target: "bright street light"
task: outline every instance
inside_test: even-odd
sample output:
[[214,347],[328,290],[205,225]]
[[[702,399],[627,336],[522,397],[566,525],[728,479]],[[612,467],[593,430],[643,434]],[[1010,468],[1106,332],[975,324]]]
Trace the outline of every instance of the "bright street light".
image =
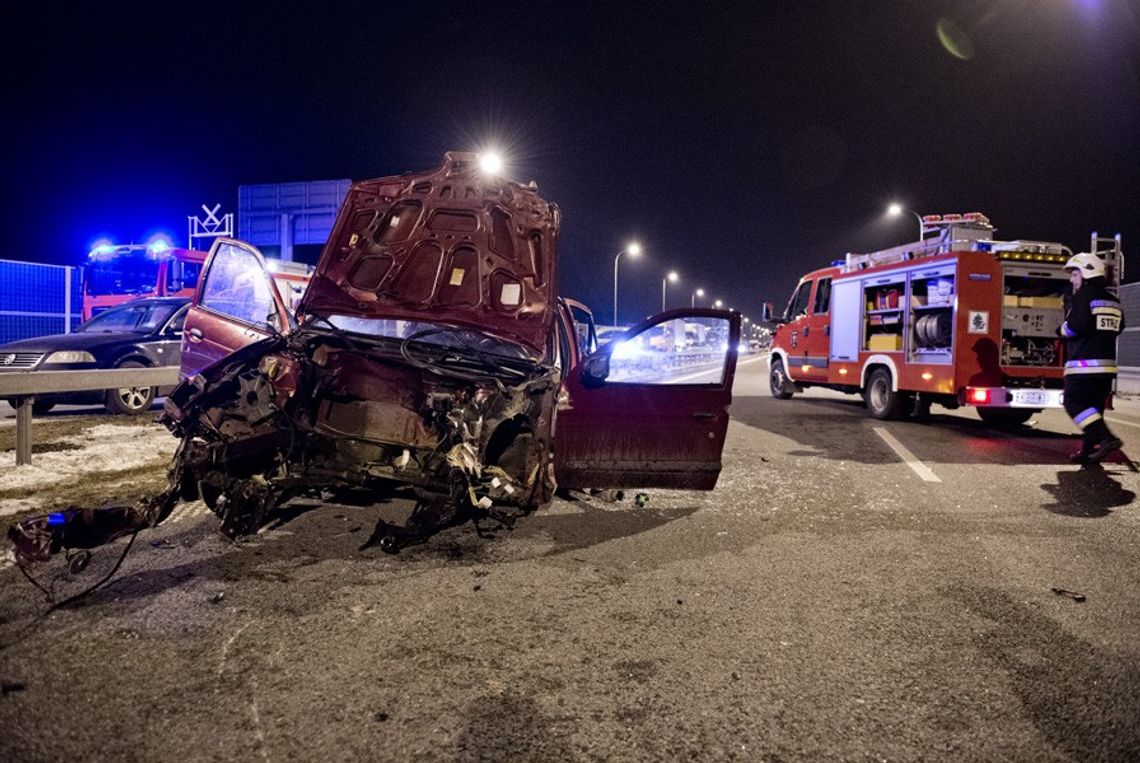
[[891,217],[895,217],[899,216],[905,212],[912,214],[918,221],[920,234],[919,241],[923,239],[925,232],[924,224],[920,215],[912,209],[906,208],[896,202],[889,205],[885,213]]
[[641,253],[642,249],[639,243],[635,241],[630,241],[625,248],[617,253],[614,260],[613,310],[612,318],[614,327],[620,325],[618,318],[618,264],[621,256],[627,253],[633,257],[638,257]]
[[668,282],[675,282],[679,280],[679,276],[676,271],[669,271],[662,281],[662,312],[666,311],[666,286]]
[[698,288],[692,293],[691,300],[691,308],[695,306],[695,300],[698,296],[700,297],[704,297],[705,293],[702,288]]
[[718,299],[717,299],[714,304],[716,308],[720,309],[723,305],[723,304],[722,300]]
[[481,170],[488,175],[497,175],[502,168],[502,159],[497,153],[491,152],[480,154],[479,160]]

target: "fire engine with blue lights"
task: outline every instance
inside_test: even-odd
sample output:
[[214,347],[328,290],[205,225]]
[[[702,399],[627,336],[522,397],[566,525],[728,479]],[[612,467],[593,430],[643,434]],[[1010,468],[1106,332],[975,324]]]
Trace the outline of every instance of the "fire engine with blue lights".
[[164,238],[157,238],[147,244],[116,245],[108,242],[97,243],[88,254],[84,269],[83,288],[83,320],[87,320],[106,309],[140,297],[177,296],[192,297],[207,253],[200,251],[173,247]]
[[[1061,407],[1064,367],[1063,344],[1058,335],[1070,289],[1064,265],[1073,253],[1063,244],[1028,240],[998,241],[988,218],[980,213],[925,216],[921,240],[873,253],[854,254],[801,278],[782,316],[768,318],[777,324],[769,358],[770,388],[774,398],[785,399],[809,387],[823,387],[862,395],[872,417],[887,419],[927,413],[933,403],[949,408],[974,405],[982,419],[992,424],[1023,424],[1042,409]],[[1120,236],[1105,238],[1093,232],[1089,250],[1105,262],[1109,286],[1114,292],[1124,275]]]
[[[140,297],[171,296],[194,297],[208,252],[173,247],[161,237],[145,245],[117,245],[102,243],[95,246],[88,255],[83,280],[83,320],[87,320],[106,309]],[[312,267],[303,263],[266,258],[266,264],[288,309],[292,311],[307,286],[312,273]]]

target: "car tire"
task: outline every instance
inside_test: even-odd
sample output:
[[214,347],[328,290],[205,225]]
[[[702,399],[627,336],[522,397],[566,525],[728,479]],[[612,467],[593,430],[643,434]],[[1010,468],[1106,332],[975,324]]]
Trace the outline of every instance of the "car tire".
[[[140,415],[146,413],[154,402],[157,390],[153,387],[127,387],[123,388],[106,390],[104,406],[111,414],[132,415]],[[136,361],[124,361],[117,364],[115,368],[146,368],[146,364]]]
[[793,395],[791,388],[792,385],[784,369],[782,362],[779,358],[775,358],[771,361],[770,374],[770,390],[773,397],[782,400],[790,399]]
[[906,395],[898,393],[892,389],[892,380],[890,371],[884,368],[878,368],[873,371],[869,377],[864,391],[864,398],[867,409],[875,419],[886,420],[899,418],[909,402]]
[[978,407],[977,412],[982,421],[988,424],[996,426],[1019,426],[1025,424],[1035,415],[1041,412],[1037,409],[1007,408]]
[[32,412],[34,416],[38,416],[43,415],[51,411],[57,403],[44,401],[45,402],[35,401],[32,405]]

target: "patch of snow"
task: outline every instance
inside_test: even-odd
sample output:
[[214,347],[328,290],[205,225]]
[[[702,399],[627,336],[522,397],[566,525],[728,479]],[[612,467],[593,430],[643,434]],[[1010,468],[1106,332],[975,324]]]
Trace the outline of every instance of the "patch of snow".
[[149,423],[141,426],[96,425],[78,435],[55,441],[77,446],[72,450],[36,454],[33,450],[32,464],[15,466],[15,451],[0,454],[0,490],[6,491],[20,489],[26,490],[29,494],[23,498],[0,501],[0,517],[36,508],[39,504],[34,492],[41,489],[79,482],[93,472],[114,472],[125,471],[149,464],[166,463],[173,455],[179,441],[162,427]]

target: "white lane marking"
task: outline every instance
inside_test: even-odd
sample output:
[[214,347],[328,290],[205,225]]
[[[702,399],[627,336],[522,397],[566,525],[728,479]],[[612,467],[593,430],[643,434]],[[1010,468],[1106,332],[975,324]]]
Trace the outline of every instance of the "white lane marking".
[[1128,421],[1114,417],[1104,417],[1112,424],[1122,424],[1128,426],[1136,427],[1140,428],[1140,423]]
[[900,457],[922,480],[929,482],[942,482],[931,469],[923,463],[899,441],[885,429],[880,427],[872,428]]
[[[691,374],[674,379],[669,383],[681,383],[696,378],[718,372],[716,368],[695,372]],[[764,359],[764,355],[756,358],[750,359],[742,362],[738,361],[737,368]],[[723,373],[723,365],[719,370]]]

